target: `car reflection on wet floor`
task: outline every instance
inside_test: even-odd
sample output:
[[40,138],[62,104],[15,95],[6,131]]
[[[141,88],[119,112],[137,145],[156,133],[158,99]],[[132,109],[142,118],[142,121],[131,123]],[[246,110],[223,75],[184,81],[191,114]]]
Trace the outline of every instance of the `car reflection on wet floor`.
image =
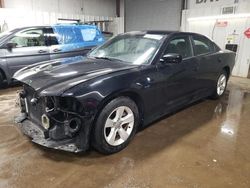
[[109,156],[105,156],[93,151],[79,155],[51,150],[33,144],[13,125],[13,116],[19,111],[15,106],[16,88],[0,90],[0,187],[78,187],[250,187],[250,142],[249,138],[250,130],[250,90],[240,88],[232,83],[224,97],[217,101],[209,100],[202,101],[158,121],[138,133],[135,138],[126,149],[119,153]]

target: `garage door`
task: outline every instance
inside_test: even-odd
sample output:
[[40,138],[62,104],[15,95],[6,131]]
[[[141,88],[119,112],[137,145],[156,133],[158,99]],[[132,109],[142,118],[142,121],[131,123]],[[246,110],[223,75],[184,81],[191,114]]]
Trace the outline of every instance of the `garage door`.
[[182,0],[126,0],[125,3],[125,31],[144,30],[156,29],[163,30],[179,30],[180,28],[180,24],[182,4]]

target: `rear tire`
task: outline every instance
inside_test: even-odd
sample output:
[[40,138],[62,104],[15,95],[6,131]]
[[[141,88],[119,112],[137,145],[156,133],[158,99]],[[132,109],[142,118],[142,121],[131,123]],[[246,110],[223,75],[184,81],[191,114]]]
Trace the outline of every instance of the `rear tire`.
[[219,75],[216,82],[215,86],[214,91],[211,97],[213,99],[217,99],[221,97],[225,93],[227,86],[229,76],[225,70],[223,70]]
[[127,97],[120,97],[115,99],[110,102],[103,108],[98,117],[93,131],[92,138],[92,145],[95,149],[101,153],[106,154],[110,154],[118,152],[125,148],[133,138],[136,132],[137,128],[139,124],[139,114],[137,106],[134,101]]

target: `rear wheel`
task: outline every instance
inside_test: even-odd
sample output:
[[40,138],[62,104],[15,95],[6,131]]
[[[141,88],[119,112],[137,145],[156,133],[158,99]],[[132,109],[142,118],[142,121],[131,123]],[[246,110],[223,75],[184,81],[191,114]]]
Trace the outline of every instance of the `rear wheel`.
[[97,119],[95,127],[93,132],[92,143],[93,147],[98,151],[105,154],[110,154],[118,152],[125,148],[134,136],[136,132],[139,122],[139,114],[138,109],[135,103],[130,99],[126,97],[120,97],[113,100],[105,106],[99,115]]
[[219,76],[216,83],[216,88],[215,86],[214,92],[212,96],[213,99],[217,99],[223,95],[225,93],[227,85],[228,80],[228,76],[227,72],[223,70]]

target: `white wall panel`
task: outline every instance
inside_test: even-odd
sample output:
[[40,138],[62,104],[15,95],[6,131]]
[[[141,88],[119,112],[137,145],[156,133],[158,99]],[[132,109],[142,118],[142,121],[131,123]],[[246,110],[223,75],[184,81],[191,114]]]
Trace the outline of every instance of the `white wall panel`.
[[116,16],[116,1],[114,0],[84,0],[83,3],[83,9],[84,14],[91,15],[108,16]]
[[97,16],[108,16],[112,17],[116,16],[116,0],[5,0],[4,3],[6,8],[15,8],[19,9],[36,11],[57,12],[62,13],[81,14]]
[[4,0],[4,3],[5,7],[10,8],[26,9],[28,7],[32,8],[32,0]]
[[[206,5],[205,3],[201,5],[197,5],[193,4],[188,10],[183,10],[182,25],[182,31],[189,31],[203,34],[208,36],[214,40],[222,49],[225,49],[225,45],[228,43],[227,38],[235,34],[236,39],[237,39],[235,43],[239,45],[236,60],[236,64],[233,71],[233,75],[243,77],[247,77],[250,63],[250,55],[249,51],[250,47],[250,40],[243,34],[250,26],[250,0],[239,0],[236,6],[236,15],[223,15],[223,18],[221,18],[221,8],[234,2],[234,0],[221,0],[217,2],[211,2],[207,0],[210,5]],[[227,22],[227,25],[224,27],[216,27],[216,22],[219,21]],[[196,0],[189,0],[189,4],[191,1],[194,3]],[[199,6],[199,8],[196,7]]]
[[56,24],[59,23],[58,18],[71,19],[79,19],[79,18],[83,21],[93,21],[106,20],[113,21],[114,17],[102,16],[95,16],[79,14],[63,13],[51,12],[31,11],[24,10],[20,9],[14,9],[0,8],[0,25],[4,25],[3,24],[5,20],[8,25],[8,28],[11,29],[27,26],[46,25]]
[[[32,6],[30,7],[26,7],[30,10],[38,11],[55,12],[59,12],[59,5],[58,0],[31,0],[32,2]],[[22,2],[22,0],[18,0],[21,2]],[[9,0],[4,0],[7,1]]]

